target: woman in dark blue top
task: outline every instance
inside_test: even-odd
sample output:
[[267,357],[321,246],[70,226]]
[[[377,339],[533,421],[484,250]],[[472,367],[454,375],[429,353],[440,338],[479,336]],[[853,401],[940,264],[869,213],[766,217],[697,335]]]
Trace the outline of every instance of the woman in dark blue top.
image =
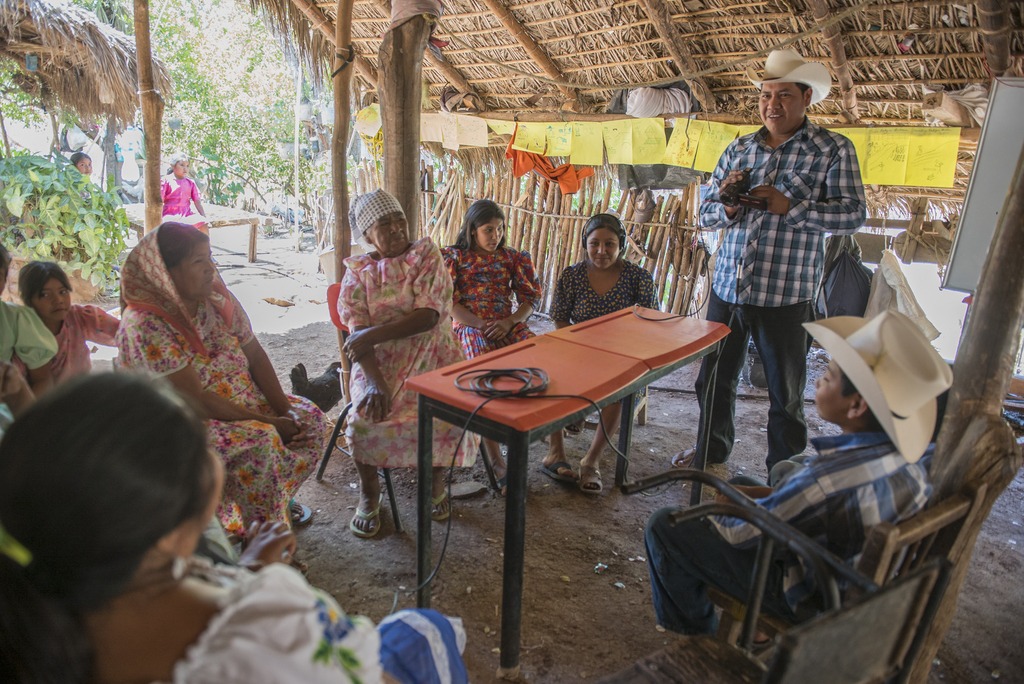
[[[552,311],[555,327],[560,328],[595,318],[635,305],[657,309],[652,276],[647,271],[623,258],[626,251],[626,233],[621,221],[613,214],[597,214],[588,221],[582,232],[582,240],[586,250],[586,259],[565,269],[558,279]],[[601,410],[601,420],[605,430],[596,430],[591,446],[581,461],[578,476],[566,459],[562,431],[552,433],[548,452],[541,470],[554,479],[565,482],[579,482],[580,490],[591,495],[602,491],[601,475],[598,469],[600,457],[609,438],[613,437],[619,423],[621,405],[617,401]]]

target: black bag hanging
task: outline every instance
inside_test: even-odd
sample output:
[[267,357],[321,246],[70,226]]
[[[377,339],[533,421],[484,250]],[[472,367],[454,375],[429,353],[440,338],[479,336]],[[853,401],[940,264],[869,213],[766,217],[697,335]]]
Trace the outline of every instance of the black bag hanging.
[[816,303],[816,314],[818,318],[826,318],[836,316],[864,316],[870,292],[872,273],[857,256],[844,249],[831,261],[827,263],[826,270]]

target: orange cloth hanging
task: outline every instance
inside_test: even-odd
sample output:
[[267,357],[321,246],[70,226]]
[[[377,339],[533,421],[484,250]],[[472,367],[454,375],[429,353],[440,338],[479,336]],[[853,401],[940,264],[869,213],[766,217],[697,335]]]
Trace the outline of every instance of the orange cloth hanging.
[[512,146],[518,131],[518,124],[506,148],[506,158],[512,160],[513,171],[514,177],[520,177],[533,170],[544,178],[557,181],[563,195],[569,195],[577,192],[583,179],[594,174],[594,170],[590,167],[582,167],[578,168],[568,163],[558,167],[554,167],[550,160],[545,156],[521,150],[514,150]]

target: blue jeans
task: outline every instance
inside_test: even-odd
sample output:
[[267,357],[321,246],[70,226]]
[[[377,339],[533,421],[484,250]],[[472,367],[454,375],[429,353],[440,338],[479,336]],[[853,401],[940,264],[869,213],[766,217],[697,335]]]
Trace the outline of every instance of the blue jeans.
[[[692,520],[674,526],[669,523],[669,515],[679,509],[669,507],[655,512],[648,522],[645,537],[652,588],[652,597],[658,623],[669,630],[689,635],[715,633],[718,621],[708,594],[708,586],[713,586],[736,597],[747,597],[757,553],[756,548],[738,549],[727,543],[707,520]],[[783,593],[783,571],[781,562],[775,560],[770,568],[762,607],[763,611],[792,621],[796,618],[786,602]]]
[[[725,339],[720,351],[710,354],[704,358],[695,386],[701,413],[697,442],[699,450],[707,439],[707,463],[723,463],[729,458],[735,439],[735,405],[738,380],[746,358],[748,342],[752,337],[763,363],[768,389],[770,405],[767,428],[768,434],[768,449],[766,463],[768,471],[778,462],[803,452],[807,444],[807,431],[803,403],[807,371],[806,362],[809,336],[801,324],[814,320],[810,301],[781,307],[758,307],[747,305],[733,305],[720,299],[712,290],[706,320],[730,325],[731,332]],[[704,406],[709,372],[718,363],[711,406]],[[707,413],[710,408],[710,423],[705,436],[704,427]]]

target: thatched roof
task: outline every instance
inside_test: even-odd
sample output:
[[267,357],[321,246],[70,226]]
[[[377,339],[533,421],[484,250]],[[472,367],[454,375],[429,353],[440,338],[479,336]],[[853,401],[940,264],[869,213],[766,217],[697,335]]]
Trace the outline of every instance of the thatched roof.
[[[0,5],[0,58],[12,59],[20,68],[15,81],[23,90],[41,99],[45,104],[70,110],[85,118],[111,116],[120,124],[132,123],[138,106],[135,39],[101,22],[94,14],[82,8],[54,0],[4,0]],[[170,90],[170,77],[164,64],[154,60],[154,77],[157,88],[168,98]],[[38,55],[38,69],[30,72],[26,65],[26,55]]]
[[[835,84],[828,99],[808,111],[816,122],[897,125],[923,125],[921,104],[926,88],[956,90],[973,83],[988,84],[992,76],[985,59],[986,49],[998,52],[998,71],[1019,72],[1024,45],[1024,4],[1018,0],[981,0],[977,2],[828,0],[447,0],[435,35],[451,41],[442,60],[427,56],[423,69],[435,107],[444,86],[461,78],[483,98],[489,112],[546,113],[549,121],[568,115],[563,109],[570,104],[578,112],[601,113],[617,89],[686,79],[697,96],[725,121],[757,123],[756,94],[745,75],[747,66],[759,71],[769,50],[791,46],[805,56],[829,65]],[[249,0],[265,12],[273,29],[298,41],[302,55],[325,66],[333,56],[335,3],[312,0]],[[352,33],[357,53],[365,59],[356,71],[365,87],[371,90],[378,49],[389,20],[387,0],[354,0]],[[971,145],[962,148],[957,188],[947,191],[889,188],[888,193],[927,195],[939,200],[961,200],[974,152]],[[910,31],[913,43],[899,44]]]

